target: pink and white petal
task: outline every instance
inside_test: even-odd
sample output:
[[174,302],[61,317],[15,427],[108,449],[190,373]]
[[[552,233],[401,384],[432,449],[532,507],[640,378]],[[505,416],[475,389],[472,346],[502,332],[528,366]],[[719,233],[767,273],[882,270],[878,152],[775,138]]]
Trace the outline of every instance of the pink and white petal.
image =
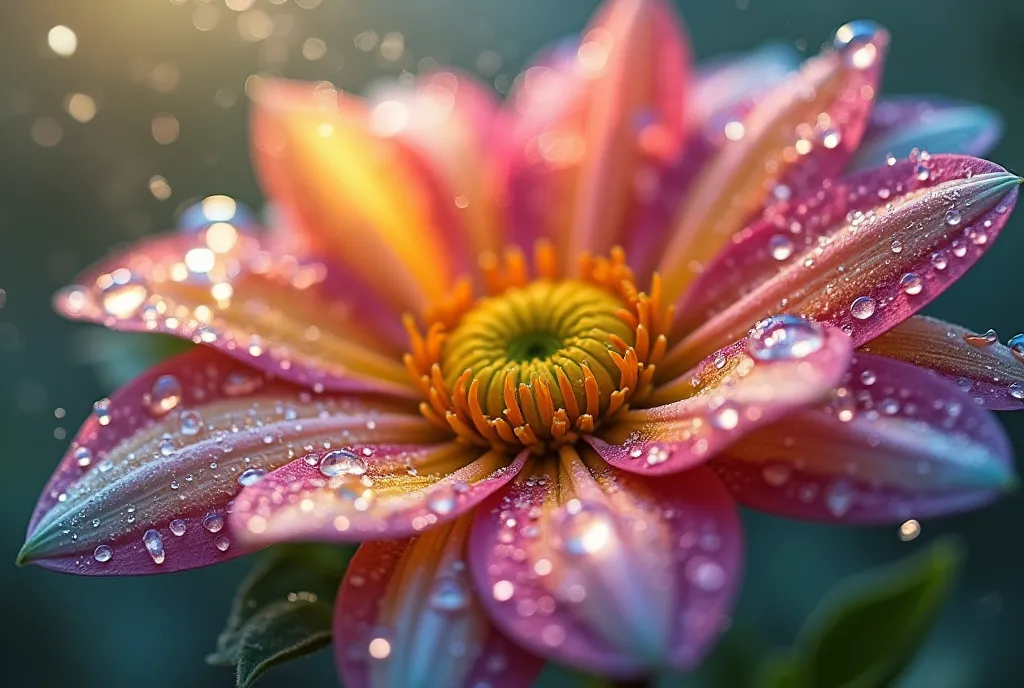
[[610,0],[598,11],[577,45],[564,44],[549,52],[520,76],[510,98],[508,141],[502,152],[509,187],[512,233],[523,244],[543,237],[551,240],[565,259],[564,270],[573,271],[579,252],[606,253],[616,242],[640,203],[635,180],[676,157],[684,141],[686,121],[683,111],[689,79],[688,48],[677,17],[665,0]]
[[680,367],[735,339],[758,319],[771,312],[794,313],[842,328],[860,346],[916,313],[965,273],[998,235],[1016,201],[1021,179],[993,163],[965,156],[939,155],[923,159],[902,161],[830,183],[816,194],[772,207],[713,263],[679,307],[685,315],[677,324],[677,333],[702,323],[669,352],[664,365]]
[[663,276],[666,296],[673,301],[679,298],[722,248],[764,206],[780,196],[804,193],[841,171],[860,142],[878,86],[888,35],[884,29],[870,22],[853,22],[837,30],[834,49],[807,61],[803,67],[757,103],[743,118],[731,123],[725,133],[730,142],[707,166],[689,191],[674,222],[672,236],[661,257],[659,271]]
[[496,625],[518,644],[542,656],[593,673],[622,678],[638,677],[661,670],[685,670],[697,665],[724,629],[741,574],[742,543],[738,517],[730,496],[712,472],[704,467],[652,481],[616,470],[588,451],[581,458],[572,448],[562,448],[561,459],[536,461],[506,491],[495,495],[477,511],[470,542],[470,565],[478,591]]
[[499,176],[494,154],[499,134],[496,121],[499,106],[491,90],[468,74],[445,71],[422,75],[410,86],[392,80],[373,87],[369,95],[371,119],[380,135],[399,136],[414,146],[443,176],[452,199],[462,218],[460,228],[466,233],[465,241],[473,255],[500,251],[504,246],[504,234],[499,215]]
[[850,170],[868,169],[882,164],[887,156],[907,157],[914,148],[933,154],[942,153],[984,156],[995,146],[1002,134],[1003,122],[998,113],[984,106],[971,103],[917,96],[882,99],[877,103],[863,141],[849,167]]
[[167,235],[149,239],[95,265],[79,277],[79,284],[61,291],[54,300],[57,311],[70,318],[100,323],[114,330],[165,333],[210,346],[262,370],[312,388],[340,391],[371,391],[411,397],[419,395],[400,360],[404,338],[397,313],[338,265],[281,252],[272,237],[265,247],[259,239],[216,224],[199,233]]
[[38,501],[19,560],[70,573],[86,575],[156,574],[215,563],[251,550],[225,524],[227,507],[243,486],[333,438],[347,435],[365,441],[378,436],[390,441],[423,442],[439,436],[436,428],[418,416],[410,405],[348,396],[314,395],[297,386],[281,382],[213,350],[201,346],[153,368],[96,406],[96,412],[84,423]]
[[415,535],[437,524],[447,522],[469,510],[513,478],[524,464],[526,452],[512,459],[499,452],[461,444],[448,438],[433,444],[339,443],[329,450],[321,449],[266,476],[263,480],[240,493],[230,520],[245,543],[264,544],[280,541],[358,541],[402,538]]
[[966,398],[953,383],[907,363],[868,354],[858,354],[845,381],[827,405],[792,416],[750,435],[710,463],[741,504],[781,515],[805,519],[862,523],[900,522],[909,518],[933,517],[972,509],[992,501],[1016,482],[1010,443],[994,416]]
[[968,393],[975,402],[990,410],[1019,410],[1024,408],[1024,362],[1016,356],[1011,348],[998,342],[994,332],[983,334],[973,332],[963,327],[925,316],[915,316],[862,346],[862,351],[909,362],[921,367],[930,369],[955,382],[960,390]]
[[720,350],[685,375],[656,389],[651,402],[664,405],[629,411],[606,430],[585,439],[605,461],[623,470],[649,474],[675,473],[701,464],[750,432],[823,399],[839,381],[849,365],[852,349],[848,338],[838,330],[790,316],[780,316],[761,323],[748,338]]
[[472,588],[466,568],[466,542],[472,520],[469,516],[438,526],[411,540],[363,543],[351,561],[335,605],[334,646],[336,664],[345,687],[366,688],[373,686],[414,686],[418,688],[471,688],[484,685],[494,688],[517,688],[530,685],[542,669],[543,661],[508,641],[494,628]]
[[393,109],[370,110],[361,99],[340,93],[329,85],[271,81],[260,85],[253,108],[253,155],[264,186],[289,224],[311,241],[317,254],[328,255],[367,282],[395,308],[421,313],[431,302],[443,298],[456,279],[471,268],[468,247],[453,238],[461,236],[457,208],[440,175],[413,147],[393,133],[401,115]]

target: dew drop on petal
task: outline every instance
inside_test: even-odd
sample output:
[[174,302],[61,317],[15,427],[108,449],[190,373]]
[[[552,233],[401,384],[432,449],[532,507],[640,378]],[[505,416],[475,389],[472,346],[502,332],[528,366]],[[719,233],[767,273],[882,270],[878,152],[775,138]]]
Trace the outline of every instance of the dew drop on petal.
[[748,336],[747,348],[752,357],[761,361],[791,360],[804,358],[818,351],[824,346],[825,338],[823,329],[816,323],[795,315],[780,315],[767,318],[757,323]]
[[181,413],[180,420],[182,434],[190,436],[198,434],[202,428],[204,423],[202,416],[198,411],[192,410],[186,410]]
[[592,504],[582,504],[574,500],[556,512],[556,530],[558,547],[566,554],[572,556],[583,556],[597,553],[610,545],[615,538],[615,524],[613,518],[604,507]]
[[930,260],[933,267],[938,270],[944,270],[948,264],[948,259],[943,251],[939,251],[934,253],[933,253]]
[[899,531],[899,536],[902,541],[909,541],[915,539],[920,534],[921,530],[919,522],[913,519],[910,519],[901,524]]
[[248,487],[257,483],[266,475],[267,471],[263,469],[255,468],[249,468],[240,474],[237,479],[238,484],[244,487]]
[[112,548],[107,545],[100,545],[94,550],[93,557],[97,562],[104,563],[111,560],[113,553]]
[[186,531],[186,524],[183,520],[179,519],[174,519],[169,523],[169,528],[173,535],[181,537]]
[[91,450],[87,447],[79,447],[73,452],[73,456],[78,466],[82,468],[87,468],[92,463],[93,455]]
[[1007,341],[1007,345],[1011,352],[1017,360],[1024,362],[1024,334],[1017,334]]
[[162,416],[172,410],[180,403],[182,396],[182,387],[180,381],[172,375],[162,375],[155,381],[149,395],[148,404],[151,412],[157,416]]
[[457,498],[453,489],[447,485],[441,485],[431,490],[427,497],[426,506],[432,512],[439,515],[447,515],[453,512],[457,505]]
[[876,382],[877,378],[876,374],[872,370],[866,369],[861,372],[860,377],[861,382],[866,386],[871,386]]
[[1024,400],[1024,385],[1018,382],[1014,382],[1009,385],[1008,390],[1010,395],[1014,398],[1020,400]]
[[962,217],[960,211],[954,208],[948,211],[945,216],[945,221],[947,225],[954,226],[960,224]]
[[912,295],[920,294],[923,288],[923,281],[920,276],[915,273],[905,273],[900,280],[900,285],[905,294]]
[[220,514],[214,513],[210,513],[203,519],[203,525],[206,530],[213,533],[219,532],[224,527],[224,519]]
[[876,307],[876,303],[874,299],[868,296],[859,296],[851,303],[850,310],[851,314],[856,318],[860,320],[865,320],[869,318],[874,314]]
[[98,281],[96,291],[104,311],[109,315],[118,319],[128,319],[136,314],[149,296],[147,287],[141,279],[124,270],[117,270],[111,275],[106,275]]
[[228,538],[224,536],[220,536],[215,539],[214,543],[218,550],[222,552],[226,551],[230,546],[230,542]]
[[771,237],[768,244],[769,250],[773,258],[778,261],[783,261],[787,259],[792,255],[794,247],[792,240],[784,234],[778,234]]
[[352,475],[356,476],[363,475],[367,469],[367,464],[365,460],[351,452],[346,450],[334,450],[324,455],[320,461],[319,472],[326,477],[334,477],[344,475]]
[[153,529],[148,529],[143,536],[143,543],[155,564],[162,564],[165,559],[165,553],[162,538],[157,530]]

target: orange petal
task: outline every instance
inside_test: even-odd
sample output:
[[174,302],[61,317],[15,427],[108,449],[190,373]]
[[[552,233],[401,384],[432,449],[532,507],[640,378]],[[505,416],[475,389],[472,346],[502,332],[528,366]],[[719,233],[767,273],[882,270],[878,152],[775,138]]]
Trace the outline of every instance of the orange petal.
[[973,396],[976,402],[991,410],[1018,410],[1024,408],[1024,365],[1011,348],[999,343],[994,332],[979,334],[962,327],[929,317],[915,316],[862,346],[863,351],[882,355],[934,370],[957,383],[957,387]]
[[558,49],[522,74],[510,99],[516,111],[508,150],[513,224],[522,243],[541,237],[552,238],[571,270],[581,250],[605,254],[616,242],[639,201],[637,179],[676,156],[685,134],[685,119],[682,111],[689,79],[688,50],[676,17],[664,0],[611,0],[600,9],[576,46]]
[[465,247],[451,239],[459,233],[454,199],[448,196],[436,174],[410,146],[395,136],[404,115],[395,108],[378,105],[371,112],[361,100],[338,92],[328,85],[271,82],[260,86],[253,108],[254,157],[263,183],[287,219],[320,250],[327,251],[399,307],[422,311],[430,301],[441,298],[461,271],[466,269]]
[[711,162],[685,198],[674,224],[674,232],[659,266],[667,299],[676,300],[720,249],[773,197],[808,189],[840,171],[858,145],[866,125],[875,94],[888,37],[884,29],[868,22],[855,22],[838,29],[835,49],[808,60],[803,68],[774,89],[739,121],[728,122],[726,134],[731,141]]
[[396,339],[400,323],[395,313],[366,290],[360,291],[339,266],[264,250],[257,238],[239,234],[230,251],[218,252],[211,249],[211,233],[219,230],[214,224],[203,233],[163,236],[148,240],[98,264],[79,277],[80,285],[67,288],[55,297],[57,311],[70,318],[101,323],[115,330],[166,333],[214,347],[247,363],[291,381],[322,389],[383,392],[405,396],[418,395],[400,361],[402,348]]

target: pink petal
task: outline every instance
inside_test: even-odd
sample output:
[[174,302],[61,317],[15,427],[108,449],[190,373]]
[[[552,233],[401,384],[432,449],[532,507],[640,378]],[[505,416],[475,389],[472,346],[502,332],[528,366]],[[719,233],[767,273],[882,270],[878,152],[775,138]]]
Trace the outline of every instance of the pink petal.
[[875,95],[888,38],[886,30],[869,22],[852,22],[836,31],[836,49],[808,60],[802,69],[777,87],[742,118],[727,125],[725,133],[732,141],[712,160],[689,191],[674,224],[672,238],[661,257],[659,271],[663,276],[666,296],[673,301],[679,297],[728,241],[770,200],[810,190],[842,169],[860,141]]
[[143,242],[90,268],[78,278],[80,283],[57,294],[55,308],[69,318],[101,323],[115,330],[165,333],[209,345],[267,372],[309,387],[343,391],[374,391],[410,397],[419,396],[400,360],[406,340],[396,313],[340,266],[283,252],[273,237],[262,241],[253,236],[237,235],[230,249],[220,252],[209,249],[210,244],[222,249],[223,237],[216,238],[217,224],[201,233],[160,236]]
[[763,315],[781,310],[842,327],[859,346],[889,329],[926,305],[972,266],[997,236],[1016,201],[1020,179],[992,163],[968,157],[940,155],[923,160],[905,160],[826,185],[818,194],[773,206],[709,267],[679,308],[684,314],[676,330],[683,331],[704,322],[669,353],[665,365],[682,366],[731,341]]
[[840,380],[848,365],[852,350],[849,339],[836,329],[827,329],[792,316],[784,316],[761,323],[749,337],[725,348],[705,360],[692,371],[654,391],[654,400],[683,399],[646,409],[631,410],[598,437],[585,438],[604,460],[623,470],[640,473],[664,474],[688,469],[705,461],[749,433],[798,409],[821,400]]
[[250,550],[225,523],[227,506],[246,482],[288,463],[314,446],[346,433],[362,442],[372,435],[399,441],[427,441],[439,432],[410,408],[390,402],[331,395],[313,395],[299,387],[270,380],[267,376],[209,348],[197,348],[153,368],[103,402],[81,428],[37,504],[20,558],[55,570],[86,575],[115,575],[161,573],[216,563]]
[[851,170],[869,169],[882,163],[887,156],[905,157],[915,148],[932,154],[951,153],[978,156],[986,155],[995,145],[1002,134],[1003,124],[999,115],[989,108],[976,104],[915,96],[882,99],[876,106],[863,141],[850,165]]
[[1015,481],[1011,449],[1006,435],[994,417],[964,396],[953,384],[912,365],[877,356],[858,353],[848,375],[830,403],[819,408],[791,416],[744,439],[711,462],[740,503],[777,514],[805,519],[869,523],[899,522],[912,517],[930,517],[972,509],[991,501]]
[[684,105],[688,79],[688,49],[675,14],[664,0],[610,0],[601,7],[577,45],[563,45],[545,55],[521,75],[509,100],[512,108],[504,153],[511,201],[511,220],[516,238],[526,245],[541,237],[553,240],[568,270],[575,266],[579,252],[607,253],[642,202],[643,181],[677,154],[685,137]]
[[421,75],[411,86],[392,81],[374,87],[369,96],[371,112],[390,117],[389,133],[394,132],[419,150],[443,176],[452,199],[462,218],[460,227],[466,234],[465,241],[474,256],[487,251],[498,252],[504,247],[503,229],[499,221],[499,174],[493,159],[494,149],[502,133],[496,126],[498,104],[491,90],[468,74],[444,71]]
[[467,273],[472,265],[467,246],[451,237],[461,235],[456,205],[437,172],[403,139],[395,135],[401,131],[402,114],[392,107],[370,109],[363,100],[339,92],[329,85],[273,81],[260,84],[252,112],[253,155],[262,182],[289,225],[310,241],[317,254],[328,255],[367,282],[395,308],[421,313],[431,302],[443,298],[457,278]]
[[518,478],[507,491],[494,496],[477,512],[470,543],[471,570],[480,595],[497,626],[529,651],[589,672],[616,677],[635,677],[661,670],[686,670],[696,665],[724,629],[741,573],[741,527],[730,497],[711,471],[703,467],[651,481],[610,468],[591,454],[582,459],[573,452],[563,450],[561,463],[546,459],[535,464],[533,476]]
[[922,367],[931,369],[956,382],[959,390],[969,393],[974,402],[992,410],[1018,410],[1024,408],[1024,364],[1010,348],[998,342],[994,333],[982,335],[959,326],[924,316],[914,316],[863,346],[863,351],[906,361]]
[[747,52],[715,58],[699,64],[693,88],[692,109],[691,116],[702,126],[720,118],[725,112],[746,101],[757,100],[799,68],[800,64],[799,54],[791,45],[782,43],[771,43]]
[[346,688],[377,686],[415,686],[419,688],[449,688],[487,686],[494,688],[519,688],[530,685],[540,671],[544,662],[505,639],[491,624],[473,590],[466,571],[465,544],[471,519],[465,518],[434,528],[413,540],[364,543],[352,559],[337,599],[334,626],[335,661]]
[[267,475],[265,479],[240,493],[231,520],[247,543],[267,543],[286,540],[354,541],[410,537],[434,525],[449,521],[470,509],[514,477],[525,461],[525,451],[513,460],[496,451],[487,451],[446,439],[435,444],[410,444],[339,443],[329,451],[322,449]]

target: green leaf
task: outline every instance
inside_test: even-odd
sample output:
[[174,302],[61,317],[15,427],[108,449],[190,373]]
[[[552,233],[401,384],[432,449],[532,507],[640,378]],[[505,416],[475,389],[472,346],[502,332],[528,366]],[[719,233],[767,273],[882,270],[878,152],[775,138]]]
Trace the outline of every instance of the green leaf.
[[269,549],[267,558],[247,577],[236,594],[226,626],[218,638],[217,649],[206,658],[208,663],[237,666],[237,687],[247,688],[267,669],[284,661],[315,651],[330,644],[334,599],[353,550],[349,547],[309,544],[300,545],[286,544]]
[[907,667],[922,643],[952,588],[963,557],[961,545],[951,539],[944,539],[905,561],[848,581],[834,589],[805,623],[799,634],[794,652],[788,657],[783,654],[767,663],[762,674],[762,684],[774,688],[880,688],[891,684]]

